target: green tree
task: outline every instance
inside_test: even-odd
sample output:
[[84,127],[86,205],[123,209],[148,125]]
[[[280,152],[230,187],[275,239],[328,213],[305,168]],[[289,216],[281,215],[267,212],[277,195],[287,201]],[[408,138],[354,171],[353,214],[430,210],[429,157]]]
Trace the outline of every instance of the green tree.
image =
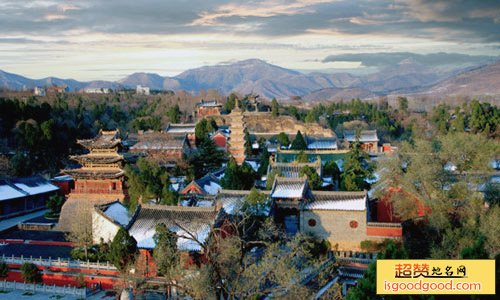
[[244,144],[245,148],[245,154],[247,155],[251,155],[252,153],[252,142],[250,134],[248,130],[246,128],[245,130],[245,134],[244,138],[245,142]]
[[274,183],[275,178],[278,177],[282,177],[283,175],[282,169],[278,168],[274,170],[273,170],[268,174],[266,184],[266,190],[271,190]]
[[313,123],[317,122],[317,119],[315,114],[313,110],[310,110],[306,116],[305,121],[307,123]]
[[294,150],[305,150],[307,149],[307,145],[305,140],[300,131],[300,129],[297,133],[295,138],[292,143],[291,149]]
[[289,114],[294,117],[297,119],[295,120],[300,120],[300,116],[298,112],[296,107],[294,106],[290,106],[289,109]]
[[332,182],[337,182],[340,178],[341,173],[339,168],[335,161],[327,161],[323,167],[323,176],[328,177],[332,177]]
[[168,117],[171,123],[179,123],[181,118],[181,112],[178,104],[175,104],[172,108],[171,106],[167,113],[167,117]]
[[298,155],[296,160],[297,160],[298,163],[309,163],[310,161],[307,155],[304,150],[301,150]]
[[250,165],[245,162],[239,167],[235,160],[232,156],[229,163],[226,167],[224,176],[221,180],[221,185],[224,189],[241,190],[249,190],[254,185],[254,181],[256,177],[256,173]]
[[287,134],[283,132],[280,132],[277,137],[277,141],[280,145],[284,147],[288,147],[290,145],[290,141]]
[[118,231],[113,240],[110,246],[110,250],[109,259],[119,271],[123,274],[127,269],[127,267],[135,261],[135,256],[137,252],[137,242],[133,237],[129,235],[128,231],[121,227]]
[[460,254],[463,260],[464,259],[488,259],[489,255],[484,246],[484,238],[480,237],[475,243],[473,246],[469,246],[464,248],[461,252]]
[[3,261],[1,261],[0,264],[0,279],[8,277],[9,268],[7,264]]
[[42,275],[40,271],[35,264],[26,262],[22,265],[21,270],[21,276],[23,280],[29,283],[41,283],[42,281]]
[[195,138],[196,146],[198,146],[204,141],[208,139],[210,139],[208,130],[207,129],[208,123],[206,119],[202,119],[196,124],[195,131]]
[[[500,212],[495,204],[485,213],[483,195],[477,192],[477,187],[484,183],[484,177],[470,175],[490,172],[488,163],[498,146],[481,134],[455,133],[450,133],[445,136],[438,136],[428,139],[415,139],[412,144],[405,142],[400,145],[396,154],[379,163],[378,167],[379,181],[374,187],[379,197],[383,196],[388,188],[398,188],[405,192],[390,199],[397,217],[405,220],[417,217],[424,211],[423,219],[435,232],[431,245],[431,256],[437,258],[456,258],[464,248],[472,246],[481,236],[485,237],[485,246],[488,250],[500,247],[493,237],[500,233],[500,227],[498,223]],[[455,165],[456,169],[452,170],[445,168],[449,164]]]
[[241,205],[240,210],[244,215],[259,215],[269,207],[269,199],[267,195],[259,191],[254,187],[253,187],[248,195],[244,197],[244,200]]
[[230,112],[235,106],[237,96],[233,93],[231,93],[229,97],[228,97],[226,102],[225,102],[223,106],[223,110]]
[[216,122],[213,118],[209,118],[209,120],[207,122],[206,128],[209,133],[210,133],[214,132],[218,130],[218,127]]
[[178,265],[179,261],[177,246],[177,242],[178,238],[176,234],[168,229],[165,224],[157,224],[155,232],[153,238],[155,242],[155,247],[153,252],[153,256],[155,260],[156,267],[160,274],[167,278],[171,278],[173,273]]
[[305,175],[307,176],[310,187],[314,190],[316,190],[320,189],[322,185],[322,181],[321,178],[314,168],[306,165],[307,166],[303,166],[300,170],[299,175],[301,177]]
[[267,149],[267,147],[263,147],[263,149],[260,158],[260,164],[257,173],[258,177],[260,178],[266,174],[268,169],[269,163],[270,155]]
[[141,157],[137,162],[137,168],[133,168],[130,164],[125,167],[125,174],[127,178],[127,182],[129,189],[128,191],[130,198],[128,205],[129,209],[133,210],[136,206],[139,198],[141,195],[146,203],[149,199],[153,199],[157,204],[164,203],[169,205],[173,205],[177,204],[176,198],[172,191],[170,191],[170,183],[167,171],[156,163]]
[[369,158],[365,151],[362,150],[361,145],[358,140],[352,144],[352,148],[347,154],[344,160],[343,166],[344,170],[340,177],[341,177],[340,188],[345,191],[361,191],[368,188],[367,179],[372,179],[373,165],[368,163]]
[[401,111],[406,113],[408,110],[408,99],[405,97],[398,97],[399,108],[400,110]]
[[[362,278],[358,280],[358,284],[354,288],[350,289],[347,295],[347,300],[375,299],[383,299],[388,298],[384,295],[377,295],[376,288],[376,261],[373,261],[365,272]],[[382,251],[378,254],[377,259],[407,259],[408,256],[404,247],[396,245],[393,241]],[[403,296],[398,299],[412,299],[411,297],[407,296]]]
[[279,116],[279,105],[276,99],[277,98],[273,98],[272,100],[271,107],[271,112],[272,116]]
[[46,207],[51,211],[47,213],[53,217],[59,215],[60,212],[63,205],[65,201],[65,197],[59,194],[55,194],[55,195],[50,196],[46,203]]
[[198,152],[194,155],[190,157],[190,165],[192,165],[194,170],[195,177],[198,178],[202,177],[203,175],[207,173],[221,168],[223,163],[227,160],[225,152],[217,148],[212,139],[204,139],[198,148]]

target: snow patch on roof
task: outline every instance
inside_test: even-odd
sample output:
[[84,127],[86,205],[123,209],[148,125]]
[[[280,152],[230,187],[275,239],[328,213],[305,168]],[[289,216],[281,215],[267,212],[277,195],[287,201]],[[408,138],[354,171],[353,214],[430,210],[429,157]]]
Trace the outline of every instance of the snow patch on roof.
[[124,226],[128,225],[131,220],[131,217],[127,208],[120,203],[116,202],[108,206],[108,207],[104,212],[107,216],[111,218],[121,225]]

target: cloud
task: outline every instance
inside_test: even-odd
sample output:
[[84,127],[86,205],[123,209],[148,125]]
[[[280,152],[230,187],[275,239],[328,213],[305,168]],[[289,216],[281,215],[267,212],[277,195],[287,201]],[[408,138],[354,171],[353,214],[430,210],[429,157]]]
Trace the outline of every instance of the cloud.
[[474,64],[492,60],[500,60],[500,56],[493,56],[471,55],[455,53],[443,53],[445,52],[425,54],[426,55],[408,52],[398,52],[388,53],[381,52],[377,53],[364,53],[350,54],[330,55],[321,61],[325,63],[332,62],[361,62],[362,66],[369,67],[377,67],[381,68],[395,66],[406,60],[410,60],[423,65],[431,67],[437,67],[470,64]]

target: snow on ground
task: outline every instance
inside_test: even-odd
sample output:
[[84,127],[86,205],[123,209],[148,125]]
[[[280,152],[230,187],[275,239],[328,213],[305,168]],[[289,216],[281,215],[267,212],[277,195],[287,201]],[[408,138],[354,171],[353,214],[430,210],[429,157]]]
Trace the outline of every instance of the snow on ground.
[[112,204],[108,207],[104,213],[109,217],[113,219],[120,224],[120,225],[125,226],[130,222],[131,218],[131,217],[126,207],[122,205],[123,204],[117,202],[117,203]]

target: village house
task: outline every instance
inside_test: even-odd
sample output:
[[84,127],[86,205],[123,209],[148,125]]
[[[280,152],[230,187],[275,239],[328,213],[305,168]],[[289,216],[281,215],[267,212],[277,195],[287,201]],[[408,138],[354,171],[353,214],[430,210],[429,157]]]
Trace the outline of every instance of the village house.
[[185,206],[189,206],[198,205],[198,201],[203,201],[205,198],[215,196],[221,188],[220,179],[224,176],[225,168],[216,171],[210,172],[201,178],[193,180],[182,189],[179,193],[183,198],[180,204]]
[[156,134],[156,133],[138,135],[138,142],[129,148],[129,152],[136,154],[145,156],[149,159],[158,162],[160,165],[168,167],[174,167],[177,162],[181,160],[184,155],[189,155],[191,148],[191,144],[188,138],[187,134],[181,135],[183,134],[176,135],[165,133]]
[[267,174],[280,169],[284,177],[291,178],[299,178],[300,170],[305,166],[313,167],[320,177],[322,177],[322,165],[321,158],[318,158],[316,161],[307,163],[299,163],[296,161],[288,162],[276,162],[276,159],[274,157],[270,157],[269,162]]
[[[367,152],[378,153],[379,151],[378,143],[379,141],[376,130],[361,130],[359,138],[359,142],[360,142],[363,149]],[[356,131],[350,130],[344,130],[344,141],[348,148],[356,141]]]
[[137,85],[136,88],[136,94],[139,95],[146,95],[144,96],[150,95],[150,88],[148,87],[144,87],[140,85]]
[[46,94],[45,88],[36,86],[34,88],[34,94],[35,96],[39,96],[43,97],[47,95]]
[[132,215],[124,205],[118,201],[117,201],[106,204],[95,206],[92,212],[92,236],[94,244],[98,244],[102,241],[106,243],[111,242],[118,231],[122,227],[126,228],[132,219]]
[[218,103],[217,100],[209,101],[204,101],[202,98],[201,102],[197,103],[196,106],[194,113],[195,118],[197,118],[201,119],[205,117],[210,116],[220,115],[220,112],[222,108],[222,104]]
[[196,147],[195,140],[195,132],[196,124],[192,123],[186,124],[176,124],[172,123],[167,126],[165,133],[166,133],[173,136],[182,136],[187,135],[187,137],[190,143],[191,147],[195,148]]
[[83,89],[84,94],[85,93],[92,94],[107,94],[111,93],[111,89],[107,88],[95,88],[87,87]]

